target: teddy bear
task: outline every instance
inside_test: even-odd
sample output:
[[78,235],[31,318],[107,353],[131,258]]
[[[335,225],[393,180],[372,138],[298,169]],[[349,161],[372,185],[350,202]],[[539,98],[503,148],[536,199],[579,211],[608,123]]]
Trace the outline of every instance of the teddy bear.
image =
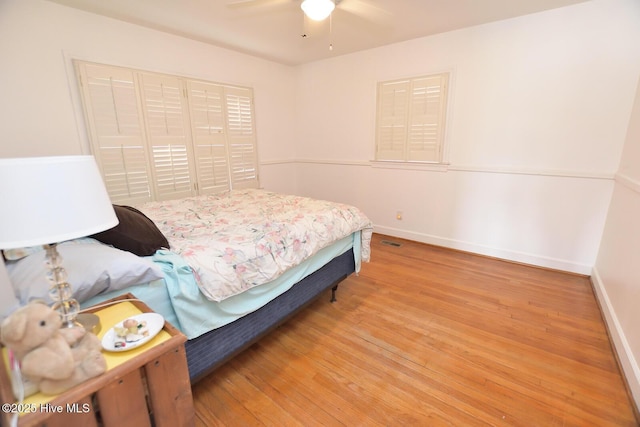
[[16,310],[5,319],[0,326],[0,341],[9,349],[13,351],[15,357],[20,363],[22,374],[28,379],[38,385],[38,389],[45,394],[58,394],[86,380],[106,372],[106,362],[101,352],[101,341],[93,334],[80,327],[61,328],[62,322],[59,314],[45,303],[32,302]]

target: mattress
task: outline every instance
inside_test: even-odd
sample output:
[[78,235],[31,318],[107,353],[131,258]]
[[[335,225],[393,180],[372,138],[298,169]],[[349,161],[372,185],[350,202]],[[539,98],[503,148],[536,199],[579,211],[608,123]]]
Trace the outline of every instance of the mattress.
[[192,383],[196,382],[223,364],[299,311],[329,288],[336,289],[339,283],[354,271],[355,267],[353,249],[346,252],[334,258],[326,264],[303,279],[281,295],[259,309],[223,327],[211,331],[185,343],[189,373]]
[[194,339],[210,331],[228,324],[260,308],[290,289],[295,284],[328,263],[332,259],[352,250],[351,261],[358,272],[361,260],[361,243],[360,230],[320,250],[316,254],[290,269],[271,282],[249,289],[242,293],[218,302],[207,299],[200,291],[189,266],[184,259],[169,251],[158,251],[151,259],[165,271],[165,279],[133,286],[117,291],[100,294],[83,302],[82,307],[94,305],[124,293],[130,293],[145,302],[152,310],[163,315],[165,319],[179,329],[190,339]]

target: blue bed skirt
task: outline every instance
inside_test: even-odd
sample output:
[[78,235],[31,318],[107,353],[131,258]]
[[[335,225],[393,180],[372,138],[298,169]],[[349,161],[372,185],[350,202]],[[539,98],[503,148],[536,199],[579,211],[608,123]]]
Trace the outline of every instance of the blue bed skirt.
[[[290,289],[261,308],[227,325],[190,340],[185,343],[190,378],[193,383],[201,379],[231,358],[254,343],[267,333],[285,321],[311,302],[324,292],[338,285],[342,280],[355,271],[353,248],[348,251],[335,258],[313,273],[303,279]],[[327,304],[329,299],[327,294]]]

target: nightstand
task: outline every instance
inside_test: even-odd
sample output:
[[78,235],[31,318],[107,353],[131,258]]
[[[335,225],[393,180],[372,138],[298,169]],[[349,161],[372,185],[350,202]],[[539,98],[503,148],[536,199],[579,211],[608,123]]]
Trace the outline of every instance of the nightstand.
[[[26,399],[22,408],[28,408],[30,413],[21,415],[19,419],[19,426],[59,426],[70,427],[74,426],[135,427],[146,426],[169,427],[194,425],[194,410],[184,344],[186,337],[166,321],[163,329],[147,343],[137,348],[122,352],[104,352],[108,367],[107,372],[56,396],[45,396],[39,393]],[[125,318],[152,311],[141,301],[122,301],[136,298],[129,294],[113,299],[114,305],[95,309],[94,313],[100,317],[102,328],[97,334],[100,338],[114,325]],[[15,402],[3,357],[0,372],[0,397],[2,403]],[[11,415],[2,411],[2,424],[8,426]]]

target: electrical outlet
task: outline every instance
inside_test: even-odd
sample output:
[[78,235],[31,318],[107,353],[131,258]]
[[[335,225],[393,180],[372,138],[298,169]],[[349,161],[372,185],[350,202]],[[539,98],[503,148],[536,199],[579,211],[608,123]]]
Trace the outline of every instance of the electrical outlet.
[[403,215],[402,211],[397,211],[396,215],[396,219],[398,220],[402,220],[403,219]]

